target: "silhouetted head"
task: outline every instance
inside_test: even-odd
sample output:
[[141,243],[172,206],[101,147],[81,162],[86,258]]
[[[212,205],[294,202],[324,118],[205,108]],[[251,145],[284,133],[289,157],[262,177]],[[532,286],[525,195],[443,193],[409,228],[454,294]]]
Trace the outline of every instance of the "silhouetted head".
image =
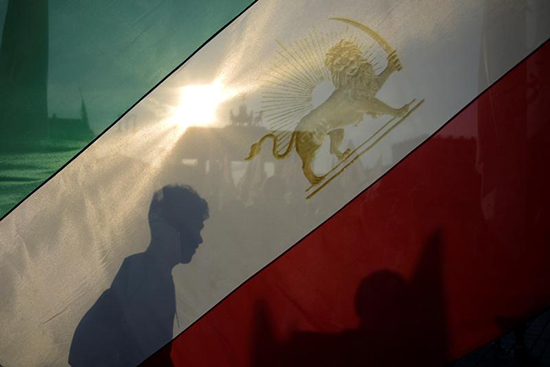
[[374,273],[363,279],[358,289],[355,300],[355,306],[357,314],[361,321],[361,328],[375,331],[399,328],[401,324],[406,316],[406,308],[410,306],[408,300],[408,285],[405,279],[399,274],[395,272],[387,270],[382,270]]
[[[184,185],[172,185],[164,187],[155,193],[149,211],[149,220],[153,238],[156,235],[160,236],[163,240],[159,241],[152,240],[151,246],[162,246],[162,248],[155,250],[162,252],[163,256],[167,257],[167,261],[173,261],[174,264],[181,263],[189,263],[198,247],[202,242],[202,238],[200,233],[204,226],[204,222],[209,216],[208,203],[197,194],[195,190],[188,186]],[[154,225],[162,221],[162,225]]]

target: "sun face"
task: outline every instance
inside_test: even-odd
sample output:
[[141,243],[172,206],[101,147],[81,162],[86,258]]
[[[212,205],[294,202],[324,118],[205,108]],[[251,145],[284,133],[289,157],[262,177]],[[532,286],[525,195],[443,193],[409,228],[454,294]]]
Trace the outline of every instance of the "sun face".
[[186,86],[180,89],[180,96],[178,105],[173,108],[171,119],[173,122],[184,129],[191,126],[208,126],[216,121],[216,112],[218,107],[226,98],[222,84],[217,81],[211,84]]

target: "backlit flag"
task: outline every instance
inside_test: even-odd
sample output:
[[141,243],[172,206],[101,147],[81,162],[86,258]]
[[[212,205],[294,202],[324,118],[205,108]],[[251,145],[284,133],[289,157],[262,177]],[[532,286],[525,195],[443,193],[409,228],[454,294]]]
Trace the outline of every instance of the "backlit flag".
[[543,0],[524,4],[503,2],[403,1],[393,3],[378,1],[312,2],[259,1],[141,101],[119,123],[133,115],[141,121],[134,132],[110,130],[0,223],[0,268],[2,272],[0,363],[10,366],[70,365],[137,365],[183,331],[182,335],[150,359],[150,364],[255,366],[284,365],[411,365],[411,361],[435,366],[478,346],[512,323],[505,320],[523,317],[548,303],[548,195],[541,180],[548,152],[548,116],[542,111],[548,101],[549,7]]
[[[0,218],[4,215],[65,164],[127,110],[142,96],[222,27],[251,4],[251,0],[161,1],[116,1],[104,0],[67,2],[54,0],[7,0],[0,2],[0,190]],[[132,130],[135,117],[116,127],[122,130]]]

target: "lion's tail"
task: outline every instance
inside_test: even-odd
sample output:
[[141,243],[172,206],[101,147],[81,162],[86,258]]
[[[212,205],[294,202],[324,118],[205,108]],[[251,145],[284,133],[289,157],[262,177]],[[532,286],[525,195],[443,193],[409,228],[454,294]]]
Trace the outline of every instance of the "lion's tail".
[[291,152],[292,148],[295,143],[297,133],[296,131],[292,133],[291,139],[285,152],[279,154],[277,151],[278,149],[279,141],[276,135],[272,133],[268,134],[264,136],[256,143],[252,145],[249,156],[244,160],[248,161],[251,160],[260,153],[262,144],[269,138],[273,139],[273,145],[272,152],[273,156],[277,159],[283,159],[287,157]]

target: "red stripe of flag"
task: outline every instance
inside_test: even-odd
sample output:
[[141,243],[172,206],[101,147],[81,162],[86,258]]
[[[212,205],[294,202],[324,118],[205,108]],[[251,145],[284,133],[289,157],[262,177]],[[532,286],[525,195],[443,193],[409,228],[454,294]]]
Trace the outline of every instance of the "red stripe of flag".
[[247,282],[165,348],[147,361],[144,365],[156,365],[170,352],[176,366],[303,366],[307,365],[430,366],[454,359],[494,338],[504,330],[550,304],[550,192],[547,184],[550,155],[550,120],[547,108],[550,104],[550,43],[547,43],[493,86],[378,182],[284,255]]

